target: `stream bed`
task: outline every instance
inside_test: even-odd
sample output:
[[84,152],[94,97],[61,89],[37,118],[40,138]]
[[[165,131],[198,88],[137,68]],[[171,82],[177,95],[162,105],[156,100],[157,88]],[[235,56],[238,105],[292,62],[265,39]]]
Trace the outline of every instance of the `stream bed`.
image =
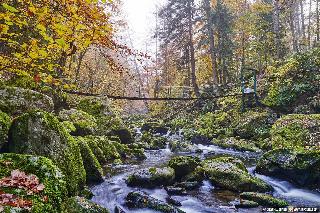
[[[168,195],[165,188],[147,189],[136,187],[128,187],[125,181],[130,174],[138,170],[150,167],[160,167],[166,165],[172,156],[181,155],[197,156],[203,159],[211,156],[220,155],[230,155],[240,158],[246,165],[249,172],[259,178],[270,184],[274,189],[273,196],[287,200],[290,205],[297,207],[320,207],[320,193],[311,190],[299,188],[288,182],[271,177],[260,175],[254,173],[256,160],[260,157],[260,154],[251,152],[243,152],[226,149],[213,145],[208,146],[204,145],[197,145],[197,149],[202,149],[201,153],[190,152],[172,153],[169,148],[151,151],[146,151],[147,159],[141,162],[130,162],[130,164],[118,165],[111,166],[112,176],[106,178],[104,182],[91,188],[94,195],[92,201],[101,205],[109,209],[113,213],[116,205],[128,213],[156,213],[157,211],[146,209],[128,209],[125,204],[125,198],[129,192],[136,191],[142,191],[155,198],[166,202]],[[256,212],[260,212],[262,208],[244,209],[236,209],[232,203],[239,197],[236,193],[225,190],[216,189],[209,181],[203,181],[201,187],[195,190],[188,191],[188,195],[178,196],[172,196],[173,199],[178,201],[183,205],[179,208],[187,213],[207,213]]]

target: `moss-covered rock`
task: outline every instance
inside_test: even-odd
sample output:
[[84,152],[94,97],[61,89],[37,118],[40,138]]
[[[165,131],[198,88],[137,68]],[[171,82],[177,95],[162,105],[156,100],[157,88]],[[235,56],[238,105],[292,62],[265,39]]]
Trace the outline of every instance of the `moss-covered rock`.
[[137,186],[150,188],[159,186],[168,185],[172,183],[174,179],[175,173],[174,175],[174,170],[171,168],[166,167],[164,168],[156,168],[153,167],[149,168],[143,169],[133,173],[133,174],[128,177],[127,181],[126,181],[129,186]]
[[85,138],[81,138],[86,141],[86,142],[89,146],[95,156],[100,164],[100,165],[104,165],[107,164],[107,160],[103,152],[96,142],[96,141],[91,139],[87,137],[83,137]]
[[129,207],[134,208],[146,208],[153,209],[153,210],[165,213],[183,213],[185,212],[177,208],[167,204],[164,202],[157,199],[151,197],[141,192],[131,192],[127,195],[126,200],[126,202]]
[[167,142],[167,138],[161,136],[155,135],[149,132],[144,132],[141,137],[140,142],[141,140],[141,143],[145,144],[145,148],[148,149],[154,150],[155,149],[162,149],[166,148]]
[[[61,212],[61,206],[63,201],[67,195],[67,186],[62,173],[53,163],[49,158],[28,155],[24,155],[11,153],[0,154],[0,180],[6,177],[17,178],[15,173],[19,172],[24,172],[26,177],[31,178],[33,183],[39,182],[35,189],[31,184],[23,186],[23,181],[19,182],[20,186],[11,183],[10,186],[5,186],[2,181],[0,185],[0,191],[8,194],[12,194],[17,197],[32,202],[31,211],[34,212],[39,212],[57,213]],[[6,212],[12,212],[13,208],[4,206]],[[29,190],[33,193],[28,193]],[[36,188],[42,190],[35,190]],[[12,211],[8,210],[12,208]]]
[[272,144],[273,148],[288,148],[304,150],[304,149],[319,150],[320,148],[320,114],[305,115],[297,114],[288,115],[284,116],[278,120],[276,122],[273,126],[271,131],[272,139]]
[[109,213],[109,211],[105,208],[94,203],[85,198],[76,196],[78,197],[74,197],[70,198],[65,202],[64,207],[63,213]]
[[253,201],[263,206],[270,207],[279,208],[288,206],[288,204],[286,201],[272,197],[271,195],[261,193],[249,192],[244,192],[240,194],[240,198],[248,200]]
[[235,207],[238,208],[255,208],[259,206],[260,205],[256,202],[248,200],[244,200],[243,199],[239,200],[239,201],[235,203]]
[[242,139],[238,139],[234,137],[229,137],[231,138],[219,139],[214,139],[213,138],[212,143],[224,148],[229,148],[241,151],[250,151],[255,152],[262,151],[256,146],[255,142],[248,140]]
[[88,184],[92,183],[96,183],[103,182],[103,171],[101,166],[99,162],[86,141],[80,137],[78,137],[77,140],[78,143],[80,148],[82,158],[84,167],[86,171],[86,179]]
[[110,107],[110,104],[108,100],[104,100],[99,98],[82,98],[79,102],[77,106],[77,109],[86,112],[91,115],[96,117],[97,116],[107,115],[111,113],[112,111]]
[[5,113],[0,111],[0,151],[2,147],[8,140],[8,134],[11,123],[11,118]]
[[269,185],[257,178],[250,175],[246,169],[242,161],[238,159],[230,157],[219,157],[209,160],[205,160],[202,164],[203,170],[206,177],[215,185],[219,187],[233,191],[241,192],[246,191],[254,191],[263,192],[270,191],[273,189]]
[[130,144],[134,142],[134,140],[133,136],[131,132],[128,128],[124,127],[115,127],[113,128],[112,128],[109,134],[110,135],[118,136],[121,142],[121,143],[126,144]]
[[249,111],[242,114],[240,119],[234,129],[234,134],[244,139],[263,139],[269,137],[269,133],[272,125],[276,119],[276,115],[274,115],[268,112],[263,112]]
[[97,127],[96,121],[94,117],[84,111],[72,109],[70,110],[63,110],[59,112],[59,116],[58,117],[60,121],[65,122],[67,121],[72,123],[76,130],[72,131],[74,129],[70,128],[71,130],[70,134],[77,136],[79,136],[92,135],[95,131]]
[[179,156],[172,158],[169,162],[168,166],[174,169],[175,173],[175,177],[178,179],[180,179],[193,172],[197,167],[200,163],[200,159],[196,158],[197,157],[185,156]]
[[51,112],[54,108],[53,104],[53,100],[49,97],[45,95],[35,91],[16,87],[3,87],[5,88],[0,88],[0,110],[10,115],[17,115],[21,114],[30,110],[41,109],[45,111]]
[[259,159],[256,169],[257,172],[262,174],[274,176],[281,178],[283,178],[301,186],[311,186],[318,187],[320,184],[320,151],[297,151],[286,149],[278,149],[267,152]]
[[147,121],[149,122],[144,122],[144,123],[141,128],[141,131],[144,132],[150,132],[156,134],[157,134],[157,133],[162,135],[166,134],[169,130],[169,128],[162,123],[161,122],[153,121]]
[[320,64],[319,60],[320,54],[320,48],[316,48],[305,53],[297,54],[290,58],[281,66],[279,68],[269,69],[266,79],[268,83],[266,84],[266,88],[268,92],[267,96],[263,101],[264,104],[271,107],[279,109],[284,111],[291,112],[294,108],[302,103],[304,104],[308,98],[312,97],[320,91],[319,81],[320,79],[319,68]]
[[62,171],[68,184],[68,189],[70,194],[77,194],[78,190],[84,186],[86,178],[85,169],[84,169],[79,147],[75,140],[68,134],[66,130],[55,116],[50,113],[39,111],[32,111],[22,115],[14,120],[9,131],[9,141],[5,150],[15,153],[38,155],[47,157],[53,160],[53,161]]
[[185,141],[172,140],[170,141],[169,142],[169,147],[172,152],[190,152],[192,151],[194,147],[189,143]]

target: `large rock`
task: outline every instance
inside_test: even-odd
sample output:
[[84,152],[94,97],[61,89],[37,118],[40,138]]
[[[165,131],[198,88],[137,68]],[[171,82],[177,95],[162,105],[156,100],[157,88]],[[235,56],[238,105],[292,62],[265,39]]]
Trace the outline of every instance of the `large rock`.
[[244,165],[242,161],[238,159],[230,157],[221,157],[207,160],[202,163],[205,176],[216,186],[233,191],[242,192],[247,191],[251,191],[266,192],[272,190],[271,186],[270,186],[261,180],[257,178],[250,175]]
[[5,113],[0,111],[0,151],[2,147],[8,140],[8,134],[11,123],[11,118]]
[[32,90],[14,87],[5,87],[0,89],[0,110],[14,116],[17,115],[21,114],[30,110],[39,109],[50,112],[53,111],[54,107],[53,101],[50,97]]
[[159,122],[153,121],[148,121],[150,122],[146,122],[142,125],[141,130],[141,131],[146,132],[144,131],[149,132],[151,132],[157,134],[157,133],[162,135],[166,134],[169,130],[170,129],[163,124]]
[[144,143],[144,147],[147,149],[155,150],[159,149],[163,149],[166,148],[167,140],[165,137],[154,135],[152,133],[148,132],[144,132],[142,135],[140,140],[143,145]]
[[284,116],[278,120],[276,122],[273,126],[271,132],[272,140],[272,144],[273,148],[282,148],[303,149],[307,149],[320,150],[320,114],[303,115],[301,114],[293,114]]
[[238,139],[234,137],[229,137],[231,138],[219,139],[214,139],[213,138],[212,143],[224,148],[229,148],[241,151],[247,151],[256,152],[261,151],[256,145],[253,141],[244,139]]
[[268,152],[264,154],[258,162],[256,169],[257,173],[274,176],[281,178],[283,178],[301,186],[309,186],[320,187],[320,151],[297,151],[286,149],[277,149]]
[[261,193],[249,192],[245,192],[240,194],[240,198],[243,199],[253,201],[263,206],[270,207],[279,208],[288,206],[288,204],[286,201],[272,197],[271,195]]
[[89,200],[85,198],[76,196],[78,197],[73,197],[68,199],[65,203],[64,206],[64,210],[61,212],[64,213],[109,213],[109,211],[105,208],[96,204]]
[[243,114],[242,113],[240,120],[238,121],[236,126],[234,130],[234,134],[244,139],[263,139],[269,137],[269,133],[272,125],[276,119],[276,115],[274,115],[268,112],[261,112],[249,111]]
[[133,173],[133,174],[128,177],[127,181],[126,181],[129,186],[137,186],[149,188],[166,185],[168,185],[172,183],[174,179],[174,170],[171,168],[166,167],[162,168],[156,168],[153,167],[149,168],[143,169]]
[[77,194],[78,190],[83,187],[86,181],[86,175],[78,145],[76,142],[67,132],[56,117],[50,113],[39,111],[32,111],[21,116],[15,119],[13,122],[9,132],[9,141],[5,150],[9,152],[44,156],[50,158],[62,171],[66,177],[66,181],[68,184],[68,189],[70,194]]
[[76,136],[80,136],[91,135],[96,131],[97,126],[95,118],[91,115],[83,111],[79,110],[72,109],[70,110],[63,110],[59,112],[59,116],[58,117],[60,121],[65,122],[70,122],[74,125],[75,129],[75,130],[70,133],[71,134]]
[[103,171],[101,166],[99,162],[86,141],[80,138],[78,138],[77,141],[79,145],[83,162],[84,167],[86,171],[86,179],[88,184],[92,183],[96,183],[103,182]]
[[173,158],[169,161],[169,162],[168,166],[174,169],[176,179],[180,179],[186,176],[194,171],[200,163],[200,159],[194,157],[188,156],[178,156]]
[[10,207],[20,200],[20,205],[24,200],[25,206],[20,206],[20,210],[23,209],[30,208],[32,212],[61,212],[61,206],[63,201],[67,195],[67,186],[62,173],[53,163],[50,159],[43,157],[28,155],[23,155],[12,153],[6,153],[4,154],[0,154],[0,189],[2,198],[8,197],[7,203],[4,199],[0,199],[0,205],[5,209],[4,212],[21,212],[16,208]]
[[131,192],[127,195],[126,200],[126,202],[129,207],[134,208],[148,208],[157,211],[165,213],[183,213],[185,212],[177,208],[167,204],[164,202],[154,198],[147,195],[142,192]]

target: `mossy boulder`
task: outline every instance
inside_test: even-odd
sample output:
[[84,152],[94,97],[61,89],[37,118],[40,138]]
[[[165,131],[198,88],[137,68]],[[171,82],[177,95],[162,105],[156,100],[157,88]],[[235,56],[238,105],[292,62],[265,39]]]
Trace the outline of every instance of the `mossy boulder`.
[[0,151],[2,147],[6,142],[7,144],[8,138],[8,134],[11,123],[11,118],[5,113],[0,111]]
[[88,113],[89,114],[96,117],[109,114],[112,112],[110,107],[110,103],[109,100],[98,98],[82,98],[79,102],[77,106],[77,109]]
[[143,169],[133,173],[133,174],[128,177],[127,181],[126,181],[128,186],[136,186],[150,188],[171,184],[174,180],[175,174],[173,169],[168,167],[160,168],[156,168],[153,167],[149,168]]
[[[56,167],[50,159],[43,157],[28,155],[24,155],[12,153],[0,154],[0,190],[2,193],[11,194],[16,197],[25,201],[31,201],[32,205],[30,207],[32,212],[43,212],[54,213],[61,212],[61,206],[63,201],[67,195],[67,184],[62,173],[57,166]],[[12,209],[16,209],[19,213],[19,208],[14,208],[4,205],[5,212],[17,212]],[[5,178],[19,180],[16,184],[12,183],[7,186],[6,184]],[[30,181],[30,184],[24,184],[24,181]]]
[[189,143],[185,141],[174,140],[170,140],[172,141],[169,141],[169,147],[172,152],[190,152],[192,151],[194,147]]
[[266,97],[262,100],[264,104],[270,107],[287,112],[292,112],[295,107],[302,104],[306,103],[309,98],[319,93],[320,89],[320,83],[319,85],[320,75],[319,71],[320,63],[319,59],[320,55],[320,48],[315,48],[311,50],[303,53],[297,54],[290,58],[281,66],[277,68],[272,68],[267,70],[267,76],[265,77],[266,83],[265,87],[267,91]]
[[173,158],[169,161],[168,166],[174,169],[176,179],[180,179],[186,176],[194,171],[200,163],[200,159],[195,157],[187,156],[178,156]]
[[58,117],[60,121],[65,122],[67,121],[72,123],[75,128],[74,132],[73,130],[72,132],[72,127],[70,134],[77,136],[79,136],[92,135],[95,131],[97,127],[96,121],[94,117],[91,115],[83,111],[74,109],[70,109],[72,110],[64,110],[60,111]]
[[151,133],[164,135],[165,134],[169,131],[169,128],[162,123],[161,122],[153,121],[147,121],[149,122],[144,122],[144,123],[141,128],[141,131],[144,132],[151,132]]
[[202,167],[205,175],[214,185],[219,187],[225,189],[238,192],[251,191],[266,192],[272,190],[272,187],[267,184],[261,180],[257,178],[250,175],[244,165],[242,161],[238,159],[230,157],[219,157],[217,158],[209,159],[202,162]]
[[262,174],[274,176],[288,180],[292,182],[301,186],[309,186],[320,187],[320,151],[300,151],[285,149],[277,149],[268,152],[263,155],[259,160],[256,169],[257,172]]
[[54,107],[53,101],[50,97],[40,93],[32,90],[15,87],[2,87],[4,88],[0,88],[0,110],[10,115],[15,115],[13,116],[19,115],[30,110],[41,109],[49,112],[53,111]]
[[155,135],[149,132],[144,132],[141,137],[141,140],[140,138],[141,143],[145,144],[145,148],[148,149],[154,150],[155,149],[162,149],[166,148],[167,142],[167,138],[161,136]]
[[122,126],[123,127],[118,127],[112,128],[109,134],[109,135],[118,136],[121,142],[121,143],[126,144],[130,144],[134,142],[134,139],[131,131],[127,128]]
[[237,122],[237,124],[234,129],[234,135],[239,136],[244,139],[263,139],[269,137],[269,133],[272,125],[275,121],[276,119],[276,115],[274,115],[268,112],[263,112],[250,111],[243,113],[240,118]]
[[224,148],[229,148],[241,151],[247,151],[256,152],[261,151],[256,145],[254,141],[243,139],[238,139],[234,137],[229,137],[231,138],[219,139],[214,139],[213,138],[212,143]]
[[165,213],[185,213],[185,212],[175,207],[165,203],[165,202],[159,200],[147,195],[147,194],[140,192],[131,192],[127,195],[126,200],[126,204],[131,208],[148,208],[157,211]]
[[105,208],[99,205],[94,203],[86,198],[80,197],[76,196],[78,197],[73,197],[68,199],[65,203],[64,206],[64,211],[63,209],[62,213],[109,213],[109,211]]
[[68,184],[68,189],[70,194],[77,194],[79,189],[83,187],[86,181],[86,175],[79,147],[75,140],[69,134],[59,121],[53,114],[42,111],[32,111],[22,115],[14,120],[9,131],[9,141],[5,149],[6,151],[15,153],[28,154],[43,156],[50,158],[62,171]]
[[84,167],[86,171],[86,180],[88,184],[92,183],[96,183],[103,182],[103,171],[101,166],[95,155],[93,153],[90,147],[86,141],[81,138],[77,138],[77,141],[79,145],[83,162]]
[[320,150],[320,114],[303,115],[301,114],[293,114],[284,116],[278,120],[276,122],[272,127],[271,133],[272,137],[272,144],[273,148],[286,148],[299,149],[303,150],[305,149]]
[[262,206],[278,208],[285,207],[289,206],[287,205],[289,204],[285,201],[277,198],[275,198],[270,195],[261,193],[249,192],[244,192],[240,194],[240,198],[243,199],[253,201],[257,203]]

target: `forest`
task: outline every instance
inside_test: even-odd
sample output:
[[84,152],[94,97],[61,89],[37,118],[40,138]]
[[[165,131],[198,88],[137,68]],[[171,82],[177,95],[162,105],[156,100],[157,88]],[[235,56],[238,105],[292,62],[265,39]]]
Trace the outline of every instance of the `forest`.
[[67,213],[231,213],[286,212],[320,212],[320,0],[0,0],[0,212]]

